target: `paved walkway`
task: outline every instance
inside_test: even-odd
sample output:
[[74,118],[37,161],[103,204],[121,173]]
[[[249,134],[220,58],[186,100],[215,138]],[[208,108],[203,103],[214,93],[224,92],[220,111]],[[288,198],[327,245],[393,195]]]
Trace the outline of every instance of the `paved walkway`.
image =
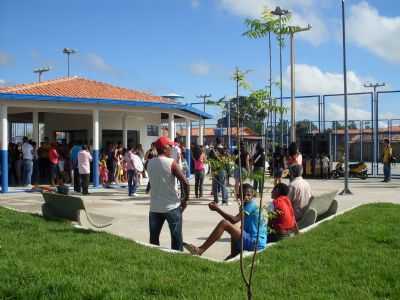
[[[91,194],[83,198],[90,212],[114,218],[113,225],[103,230],[116,235],[147,243],[149,238],[148,229],[149,196],[143,192],[145,186],[141,186],[138,197],[134,198],[127,197],[127,188],[103,189],[93,189]],[[400,204],[400,180],[396,179],[389,183],[383,183],[376,179],[361,180],[357,179],[350,179],[350,188],[354,195],[340,196],[335,197],[339,202],[339,212],[367,203],[376,202],[391,202]],[[202,243],[221,218],[218,214],[209,210],[207,204],[211,201],[210,188],[210,183],[207,179],[205,186],[205,197],[200,200],[191,200],[184,214],[183,233],[185,241],[196,244]],[[40,213],[43,201],[40,193],[17,192],[0,195],[0,205],[25,212],[34,213]],[[309,180],[315,195],[333,191],[340,191],[343,187],[343,180]],[[224,235],[222,239],[207,251],[204,256],[214,259],[223,259],[229,252],[230,243],[228,235]],[[170,247],[169,229],[165,223],[161,236],[161,246]],[[222,207],[232,214],[236,214],[238,210],[238,204],[231,202],[230,206]],[[271,185],[266,188],[270,191]],[[193,194],[193,185],[191,188]]]

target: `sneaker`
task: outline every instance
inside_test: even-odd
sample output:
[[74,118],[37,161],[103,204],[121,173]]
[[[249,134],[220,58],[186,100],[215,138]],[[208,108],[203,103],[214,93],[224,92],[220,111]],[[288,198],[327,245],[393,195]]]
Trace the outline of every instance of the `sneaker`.
[[137,193],[133,193],[132,195],[133,197],[137,197],[139,195]]

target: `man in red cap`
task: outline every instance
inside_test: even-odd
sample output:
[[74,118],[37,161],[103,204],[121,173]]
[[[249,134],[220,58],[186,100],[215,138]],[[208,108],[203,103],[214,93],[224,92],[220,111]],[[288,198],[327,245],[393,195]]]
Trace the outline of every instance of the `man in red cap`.
[[[149,219],[150,233],[150,244],[159,245],[159,237],[165,220],[167,220],[171,234],[171,249],[183,251],[182,226],[182,213],[186,207],[189,194],[189,185],[186,179],[177,163],[172,157],[172,147],[175,143],[162,135],[154,144],[159,155],[148,162],[147,167],[151,189],[151,195]],[[181,184],[182,191],[181,199],[178,198],[175,187],[175,177]]]

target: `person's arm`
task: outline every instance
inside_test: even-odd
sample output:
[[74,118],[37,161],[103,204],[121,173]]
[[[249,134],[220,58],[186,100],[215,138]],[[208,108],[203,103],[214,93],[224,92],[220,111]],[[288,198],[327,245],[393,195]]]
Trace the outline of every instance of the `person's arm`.
[[186,178],[183,174],[181,170],[176,161],[173,161],[171,168],[172,173],[178,180],[181,184],[182,191],[183,197],[181,200],[181,205],[182,211],[184,211],[187,205],[187,202],[189,198],[190,188],[189,189],[189,184]]
[[234,224],[240,221],[241,219],[241,213],[240,213],[235,216],[229,214],[224,211],[214,202],[210,202],[208,206],[209,206],[209,209],[216,212],[222,216],[225,219],[233,224]]

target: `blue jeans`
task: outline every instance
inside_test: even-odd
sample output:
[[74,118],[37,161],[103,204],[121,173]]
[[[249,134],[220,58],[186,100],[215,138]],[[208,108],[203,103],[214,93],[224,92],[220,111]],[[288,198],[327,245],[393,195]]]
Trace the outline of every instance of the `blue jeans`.
[[33,161],[29,159],[24,159],[23,162],[23,176],[22,181],[24,186],[31,184],[32,173],[33,169]]
[[219,189],[221,190],[222,194],[222,201],[223,203],[227,203],[228,201],[228,193],[227,189],[225,185],[226,172],[223,170],[222,170],[213,178],[212,183],[212,189],[214,198],[214,202],[218,203],[219,202],[218,197],[218,193]]
[[156,245],[160,245],[159,238],[163,225],[165,220],[167,220],[169,227],[171,235],[171,248],[179,251],[183,251],[182,225],[182,212],[180,207],[172,210],[165,213],[161,213],[151,212],[149,214],[150,241],[150,243]]
[[384,180],[388,180],[387,181],[391,180],[391,164],[389,163],[384,163],[383,168],[384,176]]
[[129,170],[127,171],[128,179],[128,195],[130,196],[135,193],[136,193],[137,187],[137,177],[136,170]]

